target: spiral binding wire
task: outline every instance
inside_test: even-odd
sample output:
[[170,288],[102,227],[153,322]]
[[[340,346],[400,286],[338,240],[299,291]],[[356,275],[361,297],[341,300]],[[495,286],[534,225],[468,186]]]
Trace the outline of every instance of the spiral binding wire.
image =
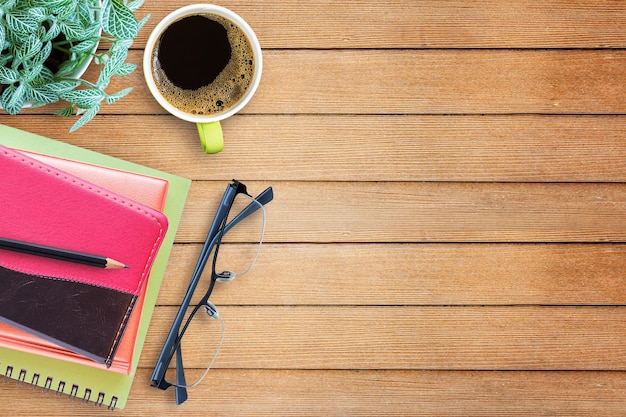
[[[11,365],[6,365],[5,371],[2,375],[2,380],[9,383],[12,379],[19,386],[29,384],[31,391],[40,388],[43,393],[48,393],[52,391],[56,397],[62,397],[65,392],[65,388],[68,384],[64,380],[60,380],[55,390],[53,387],[54,377],[47,376],[44,383],[40,387],[39,382],[41,378],[41,374],[34,372],[30,382],[27,381],[28,370],[22,368],[14,377],[15,368]],[[70,390],[67,394],[67,399],[75,399],[79,397],[80,386],[76,384],[72,384]],[[103,392],[99,392],[97,397],[93,400],[95,407],[103,407],[107,395]],[[85,388],[83,395],[81,399],[81,403],[86,404],[90,402],[93,391],[89,388]],[[118,396],[112,396],[107,408],[112,411],[117,407]]]

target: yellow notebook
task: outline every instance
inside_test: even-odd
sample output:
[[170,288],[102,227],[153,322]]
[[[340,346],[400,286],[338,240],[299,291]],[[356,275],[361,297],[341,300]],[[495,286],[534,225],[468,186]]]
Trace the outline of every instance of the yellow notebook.
[[167,173],[36,135],[6,126],[0,125],[0,144],[11,147],[46,155],[59,157],[146,175],[167,180],[169,184],[163,211],[169,222],[169,228],[153,265],[146,290],[134,346],[129,375],[83,364],[18,350],[0,347],[0,374],[43,389],[89,401],[111,408],[123,408],[127,401],[158,293],[180,220],[190,184],[190,180]]

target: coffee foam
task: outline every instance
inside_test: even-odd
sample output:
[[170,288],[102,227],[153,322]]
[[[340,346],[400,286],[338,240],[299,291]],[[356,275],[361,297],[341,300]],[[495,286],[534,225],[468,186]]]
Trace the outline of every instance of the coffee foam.
[[[152,55],[152,73],[157,87],[165,99],[172,105],[183,112],[193,115],[213,115],[224,112],[236,105],[251,85],[255,67],[254,55],[251,43],[243,31],[235,24],[224,17],[208,13],[204,14],[194,14],[216,21],[226,28],[232,52],[230,61],[212,83],[195,90],[189,90],[178,87],[167,78],[160,65],[158,57],[158,50],[160,39],[156,43]],[[180,20],[193,15],[187,15],[178,20]]]

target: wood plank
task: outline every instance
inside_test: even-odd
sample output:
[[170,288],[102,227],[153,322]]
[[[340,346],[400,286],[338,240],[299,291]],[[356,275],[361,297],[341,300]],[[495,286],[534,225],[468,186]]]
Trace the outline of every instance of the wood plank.
[[[622,416],[625,405],[626,381],[624,372],[509,372],[425,371],[368,371],[212,370],[206,381],[191,390],[189,400],[181,407],[175,405],[171,390],[162,392],[149,387],[148,381],[150,369],[139,369],[126,409],[116,411],[116,415],[131,416],[160,415],[184,416],[206,414],[208,407],[212,414],[225,416],[254,415],[290,416],[295,414],[334,416],[356,415],[417,416],[465,416],[470,415],[493,416],[562,415],[573,416]],[[63,415],[111,415],[109,411],[51,395],[6,382],[0,391],[0,401],[4,403],[19,404],[20,413],[27,415],[50,416]]]
[[[213,378],[221,384],[206,383],[190,394],[189,408],[191,412],[203,413],[202,404],[197,398],[210,398],[211,410],[226,415],[247,415],[251,414],[343,416],[347,415],[456,416],[479,415],[540,415],[545,414],[574,416],[597,415],[622,415],[624,404],[625,379],[623,373],[567,372],[481,372],[339,371],[298,371],[216,370]],[[133,391],[146,403],[153,403],[150,388]],[[179,412],[170,402],[165,408],[152,407],[151,412],[163,410]],[[171,400],[171,392],[166,392],[164,397]],[[135,403],[131,400],[128,405],[132,408]]]
[[[266,50],[264,54],[264,69],[260,88],[241,114],[506,114],[529,113],[564,114],[626,114],[626,102],[620,98],[626,96],[626,51],[620,50],[298,50]],[[117,104],[102,107],[101,114],[156,114],[165,112],[150,95],[140,70],[128,76],[111,82],[110,93],[133,85],[136,89]],[[141,64],[141,51],[131,51],[130,62]],[[43,109],[26,110],[25,114],[43,114],[56,106]]]
[[[530,0],[489,2],[461,0],[443,2],[403,0],[386,1],[376,0],[340,3],[332,1],[310,1],[284,0],[259,7],[254,3],[242,0],[226,0],[220,3],[244,17],[255,31],[264,48],[480,48],[567,48],[626,47],[626,40],[622,30],[626,23],[624,8],[618,3],[610,1],[536,1]],[[137,40],[136,45],[142,47],[153,27],[169,12],[188,3],[183,0],[147,3],[139,11],[139,17],[151,12],[151,18]]]
[[[217,306],[226,326],[226,336],[221,350],[214,364],[215,368],[264,369],[397,369],[479,370],[626,370],[626,307],[538,307],[534,306],[502,307],[470,307],[352,306],[348,307],[298,306]],[[213,354],[220,332],[218,324],[207,317],[201,331],[186,334],[189,349],[185,349],[185,365],[194,368],[206,366]],[[154,364],[178,308],[172,307],[158,307],[155,312],[140,362],[144,368]]]
[[[218,305],[586,305],[626,305],[623,272],[626,268],[626,246],[619,244],[481,244],[399,244],[265,244],[251,273],[228,284],[218,284],[211,298]],[[174,248],[157,303],[161,305],[179,305],[186,290],[201,246],[176,244]],[[239,245],[230,245],[219,255],[228,264],[235,263],[240,254]],[[208,268],[197,289],[208,289],[210,276]]]
[[[365,182],[361,183],[339,182],[248,182],[248,190],[255,195],[269,185],[273,185],[275,198],[267,207],[267,229],[265,238],[267,242],[498,242],[623,242],[626,238],[626,226],[623,221],[626,211],[626,184],[528,183],[475,183]],[[190,196],[178,235],[178,242],[203,242],[225,187],[225,181],[213,182],[200,181],[192,184]],[[235,228],[229,233],[231,241],[249,241],[254,235],[244,228],[241,233]]]
[[[541,410],[570,415],[586,415],[600,409],[603,415],[620,414],[625,401],[618,395],[624,391],[624,374],[611,373],[606,378],[596,373],[569,373],[431,372],[335,372],[243,371],[217,371],[216,377],[234,387],[235,394],[225,389],[224,384],[211,384],[210,397],[223,406],[225,415],[266,413],[320,415],[442,415],[518,415],[538,414]],[[207,389],[203,387],[197,396],[202,396]],[[214,385],[223,385],[216,392]],[[609,404],[602,404],[601,398],[605,400]],[[523,391],[530,398],[523,398]]]
[[626,105],[621,99],[626,93],[626,51],[543,51],[477,50],[461,51],[421,50],[377,51],[272,51],[267,53],[267,66],[257,95],[249,104],[248,112],[298,113],[401,114],[425,113],[429,114],[466,113],[625,113]]
[[[227,146],[222,153],[210,157],[201,153],[195,126],[172,117],[141,115],[119,119],[113,124],[110,117],[99,117],[75,134],[69,134],[66,120],[53,116],[45,116],[45,123],[33,124],[31,117],[14,117],[1,115],[0,123],[23,129],[191,178],[205,180],[230,180],[232,175],[251,180],[293,180],[304,181],[341,179],[345,181],[423,181],[626,182],[626,150],[622,144],[626,133],[626,116],[560,116],[524,115],[502,116],[462,116],[266,115],[239,115],[222,123]],[[141,135],[137,135],[137,126],[141,126]]]

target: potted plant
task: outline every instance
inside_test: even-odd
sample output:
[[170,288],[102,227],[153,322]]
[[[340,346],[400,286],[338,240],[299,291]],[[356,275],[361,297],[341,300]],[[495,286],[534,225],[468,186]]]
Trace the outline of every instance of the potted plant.
[[[26,107],[35,107],[62,101],[68,105],[54,113],[66,117],[75,113],[81,116],[69,131],[80,128],[97,114],[102,103],[114,103],[129,93],[132,87],[111,93],[105,91],[113,76],[124,76],[135,70],[136,65],[126,62],[128,50],[148,16],[138,22],[133,13],[142,5],[143,0],[1,0],[0,5],[0,106],[10,114],[16,114]],[[80,77],[90,62],[99,66],[100,71],[97,79],[89,81]]]

